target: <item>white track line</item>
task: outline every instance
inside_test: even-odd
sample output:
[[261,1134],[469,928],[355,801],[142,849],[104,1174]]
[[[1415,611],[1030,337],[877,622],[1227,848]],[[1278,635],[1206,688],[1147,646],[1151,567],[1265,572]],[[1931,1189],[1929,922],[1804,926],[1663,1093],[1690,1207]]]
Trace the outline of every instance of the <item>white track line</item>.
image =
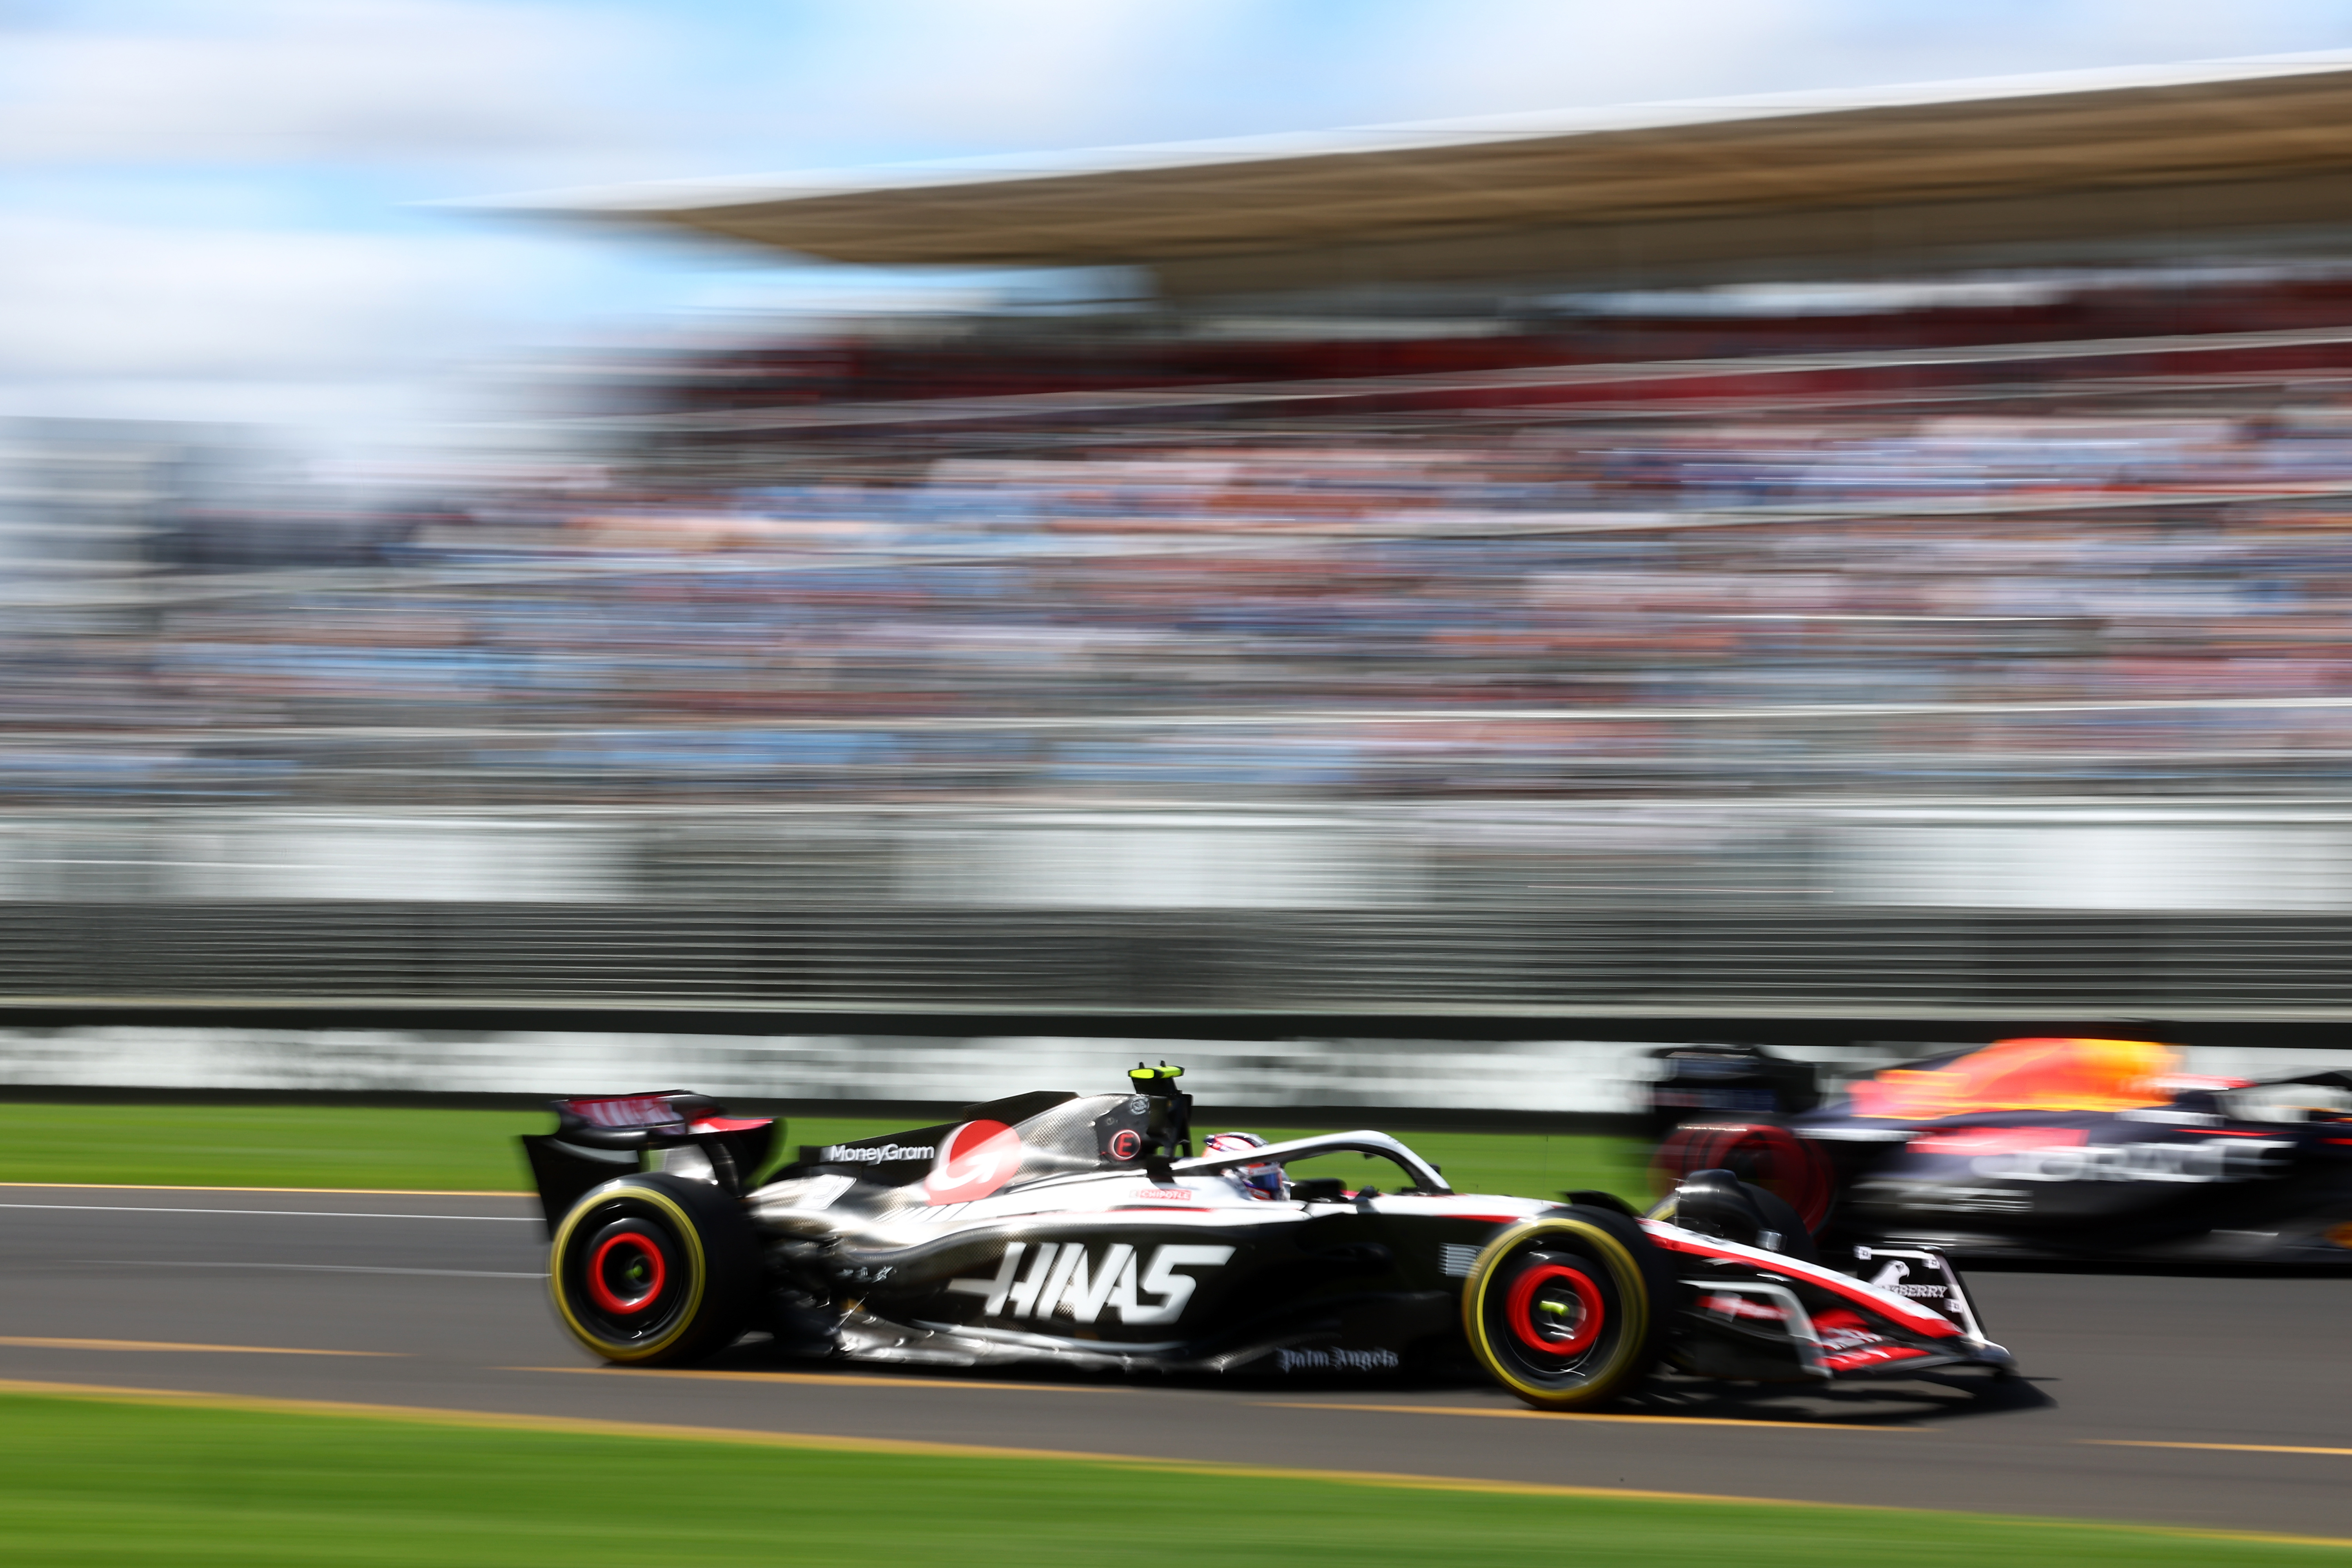
[[51,1204],[0,1203],[0,1209],[49,1210],[73,1212],[120,1212],[307,1217],[351,1217],[539,1224],[545,1222],[534,1216],[394,1213],[362,1211],[283,1211],[195,1207]]
[[499,1190],[436,1189],[379,1189],[361,1188],[94,1183],[90,1182],[0,1182],[0,1190],[62,1190],[213,1193],[313,1194],[342,1196],[362,1195],[411,1195],[530,1199],[538,1194],[530,1192]]
[[546,1273],[400,1268],[378,1266],[350,1266],[266,1262],[131,1260],[75,1260],[79,1266],[269,1269],[527,1279],[541,1280],[549,1278]]

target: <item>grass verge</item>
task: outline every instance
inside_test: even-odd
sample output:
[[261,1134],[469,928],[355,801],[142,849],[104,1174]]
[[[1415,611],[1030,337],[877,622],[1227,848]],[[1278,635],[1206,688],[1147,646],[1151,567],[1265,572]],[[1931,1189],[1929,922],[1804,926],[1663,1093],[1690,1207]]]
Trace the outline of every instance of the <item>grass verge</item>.
[[530,1185],[517,1135],[551,1130],[551,1118],[544,1112],[342,1106],[75,1104],[0,1103],[0,1182],[393,1189],[520,1191]]
[[2346,1555],[2340,1543],[1922,1511],[1428,1487],[1144,1462],[947,1457],[559,1431],[499,1430],[398,1420],[0,1394],[0,1532],[14,1561],[71,1568],[121,1564],[433,1564],[445,1568],[608,1561],[699,1565],[879,1561],[995,1564],[1194,1563],[1272,1567],[1692,1563],[1973,1568],[1974,1564],[2271,1564]]
[[[231,1186],[523,1191],[530,1184],[515,1137],[552,1128],[545,1112],[339,1106],[68,1104],[0,1102],[0,1182]],[[1599,1187],[1642,1200],[1643,1148],[1634,1140],[1586,1136],[1439,1133],[1405,1135],[1404,1141],[1443,1168],[1457,1191],[1549,1197],[1565,1188]],[[879,1120],[792,1119],[786,1134],[793,1144],[830,1142],[900,1131],[898,1124]],[[1256,1127],[1270,1141],[1302,1135],[1298,1130]],[[1385,1173],[1367,1167],[1367,1178],[1388,1185]],[[1201,1133],[1221,1130],[1223,1124],[1203,1120]]]
[[[1400,1140],[1439,1167],[1454,1191],[1555,1199],[1563,1190],[1585,1188],[1613,1192],[1646,1207],[1648,1145],[1639,1140],[1604,1136],[1469,1133],[1399,1133]],[[1342,1156],[1335,1164],[1316,1166],[1316,1173],[1346,1175],[1349,1163],[1358,1167],[1366,1178],[1385,1188],[1391,1184],[1385,1163],[1373,1166]],[[1309,1135],[1305,1130],[1254,1127],[1246,1129],[1274,1141]],[[1221,1124],[1202,1120],[1194,1129],[1201,1136],[1223,1130]],[[1376,1113],[1366,1124],[1378,1128]]]

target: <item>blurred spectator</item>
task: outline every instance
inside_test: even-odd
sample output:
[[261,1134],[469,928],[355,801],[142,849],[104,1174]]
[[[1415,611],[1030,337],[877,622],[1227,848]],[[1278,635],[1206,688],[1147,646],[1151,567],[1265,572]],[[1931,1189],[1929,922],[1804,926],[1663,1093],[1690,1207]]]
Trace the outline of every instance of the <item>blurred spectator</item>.
[[[1362,798],[1472,795],[2335,790],[2352,771],[2352,403],[2328,377],[2276,376],[2165,396],[2086,378],[2065,397],[1778,407],[1759,397],[1566,418],[1543,407],[1400,413],[1318,441],[1271,429],[1186,447],[1146,422],[1106,416],[1023,458],[981,458],[918,428],[791,484],[662,481],[653,462],[625,484],[520,473],[419,500],[357,503],[282,479],[263,494],[161,496],[146,515],[149,568],[137,584],[24,595],[0,639],[0,795],[21,800],[757,801],[811,798]],[[1104,361],[999,366],[998,389],[1138,380]],[[812,352],[769,366],[807,403],[854,384],[838,353]]]

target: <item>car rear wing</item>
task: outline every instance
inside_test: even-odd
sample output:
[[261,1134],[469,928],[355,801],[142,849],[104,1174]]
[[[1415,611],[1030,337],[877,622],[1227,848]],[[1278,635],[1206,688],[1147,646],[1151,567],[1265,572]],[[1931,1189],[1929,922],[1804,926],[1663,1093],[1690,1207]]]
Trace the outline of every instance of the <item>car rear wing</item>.
[[765,1163],[782,1130],[776,1119],[728,1117],[724,1107],[708,1097],[687,1091],[657,1091],[639,1094],[561,1098],[551,1102],[558,1120],[555,1132],[521,1137],[550,1231],[586,1192],[616,1176],[642,1171],[661,1171],[713,1183],[731,1196],[740,1197]]

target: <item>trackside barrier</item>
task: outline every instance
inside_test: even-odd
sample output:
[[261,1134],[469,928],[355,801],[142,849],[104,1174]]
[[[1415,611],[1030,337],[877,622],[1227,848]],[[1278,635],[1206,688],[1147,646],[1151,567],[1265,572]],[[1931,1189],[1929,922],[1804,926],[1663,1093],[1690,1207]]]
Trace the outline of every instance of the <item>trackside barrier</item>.
[[2081,1017],[2352,1020],[2352,805],[1600,802],[1297,810],[659,809],[377,814],[227,811],[26,813],[0,820],[0,1005],[78,1008],[106,1004],[661,1008],[885,1015],[1225,1014],[1460,1017]]
[[[1345,1110],[1378,1125],[1382,1115],[1410,1112],[1416,1126],[1511,1124],[1550,1131],[1641,1131],[1647,1083],[1656,1069],[1648,1043],[1541,1039],[1129,1039],[1065,1036],[688,1035],[620,1031],[450,1031],[141,1026],[0,1030],[0,1096],[70,1099],[75,1090],[165,1095],[545,1097],[684,1087],[741,1101],[794,1100],[803,1115],[836,1102],[850,1115],[879,1103],[956,1107],[1026,1088],[1073,1089],[1119,1081],[1139,1059],[1182,1061],[1203,1097],[1202,1119],[1244,1106],[1258,1116]],[[2182,1053],[2185,1071],[2257,1079],[2352,1065],[2352,1051],[2189,1047]],[[1917,1047],[1890,1043],[1780,1047],[1822,1065],[1825,1088],[1916,1052]]]

